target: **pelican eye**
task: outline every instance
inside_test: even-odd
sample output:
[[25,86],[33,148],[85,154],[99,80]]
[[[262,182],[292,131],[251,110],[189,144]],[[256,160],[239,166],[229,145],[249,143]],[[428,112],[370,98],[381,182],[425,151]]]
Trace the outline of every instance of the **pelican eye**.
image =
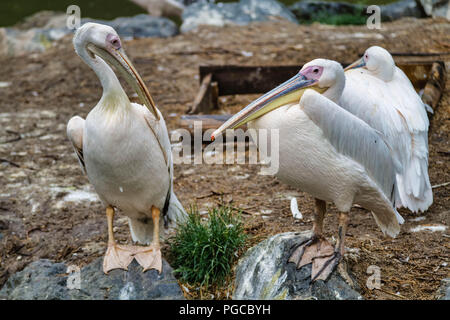
[[314,71],[313,72],[317,74],[319,71],[320,70],[316,68],[312,70]]
[[114,49],[119,50],[121,47],[121,43],[119,37],[117,35],[109,34],[106,39]]

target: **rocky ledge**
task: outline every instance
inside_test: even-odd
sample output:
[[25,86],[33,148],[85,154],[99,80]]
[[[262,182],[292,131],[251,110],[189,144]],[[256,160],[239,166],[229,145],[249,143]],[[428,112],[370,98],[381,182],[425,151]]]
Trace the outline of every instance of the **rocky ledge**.
[[49,260],[39,260],[32,263],[23,270],[11,276],[0,291],[0,299],[17,300],[154,300],[162,299],[175,300],[185,299],[173,274],[173,270],[163,258],[163,266],[161,275],[155,270],[150,270],[144,273],[141,267],[134,259],[127,271],[115,269],[105,275],[102,270],[103,258],[99,258],[83,268],[77,273],[71,272],[70,268],[64,263],[56,263]]
[[305,300],[309,299],[320,300],[363,300],[353,276],[349,274],[354,283],[351,287],[335,269],[327,281],[318,280],[311,284],[311,263],[297,270],[294,263],[286,263],[294,247],[311,236],[311,231],[298,233],[290,232],[276,235],[263,241],[248,251],[240,260],[237,267],[235,285],[235,290],[233,294],[233,299],[296,299]]

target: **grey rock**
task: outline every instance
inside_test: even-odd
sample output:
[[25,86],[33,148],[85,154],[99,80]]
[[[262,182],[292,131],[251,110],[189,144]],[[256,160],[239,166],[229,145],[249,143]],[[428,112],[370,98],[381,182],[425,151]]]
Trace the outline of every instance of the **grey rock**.
[[82,24],[88,22],[94,22],[108,25],[114,28],[121,37],[128,38],[164,37],[170,37],[175,35],[178,33],[178,29],[175,23],[168,19],[159,17],[155,17],[144,14],[140,14],[133,17],[122,17],[109,21],[86,18],[81,20]]
[[201,2],[204,0],[174,0],[181,4],[185,6],[188,6],[194,3]]
[[41,35],[40,29],[32,29],[24,31],[19,30],[12,28],[0,28],[0,55],[13,56],[17,56],[25,54],[29,52],[41,52],[51,46],[51,42],[45,36]]
[[449,20],[450,20],[450,5],[449,0],[416,0],[416,1],[418,5],[428,17],[443,17]]
[[180,17],[185,7],[184,1],[168,0],[129,0],[138,5],[147,11],[150,15],[160,17],[160,16],[171,17]]
[[446,279],[441,280],[441,285],[439,289],[438,288],[437,298],[440,300],[450,300],[450,278],[446,278]]
[[422,18],[423,16],[422,10],[417,6],[416,0],[404,0],[396,2],[386,5],[380,6],[381,12],[381,17],[383,21],[393,21],[399,19],[403,17],[411,17]]
[[332,273],[327,281],[318,280],[310,285],[311,275],[311,265],[307,265],[297,270],[295,264],[286,262],[291,254],[294,247],[311,236],[311,231],[298,233],[290,232],[276,235],[263,241],[249,250],[240,260],[237,267],[235,285],[235,289],[233,295],[233,299],[302,299],[333,300],[337,299],[347,300],[362,299],[362,296],[356,291],[360,288],[351,288],[340,275],[337,270]]
[[339,2],[313,1],[306,0],[294,3],[289,8],[296,16],[298,19],[307,21],[312,20],[319,14],[321,13],[325,14],[329,16],[345,14],[350,14],[365,15],[365,7],[363,6],[349,3]]
[[127,271],[117,269],[111,271],[106,276],[102,270],[103,257],[98,259],[81,269],[79,287],[72,272],[68,276],[68,266],[64,263],[55,263],[49,260],[39,260],[30,264],[23,270],[11,276],[0,291],[0,299],[17,300],[131,300],[141,300],[160,299],[175,300],[184,299],[182,292],[173,274],[173,270],[163,258],[162,274],[155,270],[150,270],[143,273],[142,268],[134,259]]
[[[338,2],[314,1],[307,0],[294,3],[294,4],[289,7],[298,19],[308,21],[314,20],[317,15],[322,14],[328,16],[347,14],[365,16],[367,12],[367,7],[357,4]],[[383,21],[393,21],[403,17],[413,17],[420,18],[424,16],[422,10],[417,5],[415,0],[403,0],[386,5],[380,6],[381,17]]]
[[284,19],[296,23],[297,21],[294,14],[287,9],[284,5],[274,0],[241,0],[236,3],[213,3],[204,1],[191,4],[185,9],[182,16],[183,22],[181,29],[183,33],[195,29],[200,25],[212,25],[216,26],[237,25],[246,25],[252,22],[259,21],[267,21],[275,17]]

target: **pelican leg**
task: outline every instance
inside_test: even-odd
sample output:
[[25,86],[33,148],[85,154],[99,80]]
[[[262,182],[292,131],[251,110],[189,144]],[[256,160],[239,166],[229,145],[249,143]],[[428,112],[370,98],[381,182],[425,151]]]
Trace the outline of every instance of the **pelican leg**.
[[[344,245],[348,222],[348,213],[341,212],[339,218],[338,241],[336,247],[334,251],[327,255],[317,256],[313,258],[312,270],[311,274],[312,282],[316,280],[326,280],[333,271],[339,264],[343,257],[345,252],[345,245]],[[348,283],[350,278],[346,272],[343,274],[341,269],[341,274]]]
[[288,261],[295,263],[298,269],[308,264],[312,263],[315,257],[324,256],[329,256],[333,254],[334,250],[333,246],[323,237],[323,222],[326,211],[326,202],[322,200],[315,199],[315,213],[313,225],[313,234],[311,238],[299,244],[294,251],[290,257]]
[[128,266],[133,259],[133,249],[125,246],[117,245],[114,238],[113,230],[114,208],[110,206],[106,207],[106,212],[108,224],[108,248],[104,258],[103,265],[103,270],[105,274],[114,269],[123,269],[128,270]]
[[152,206],[151,212],[154,226],[153,238],[152,245],[145,247],[140,247],[135,252],[134,256],[139,264],[144,268],[143,271],[144,272],[151,269],[156,269],[160,274],[162,269],[162,261],[160,248],[159,233],[160,211],[157,207]]

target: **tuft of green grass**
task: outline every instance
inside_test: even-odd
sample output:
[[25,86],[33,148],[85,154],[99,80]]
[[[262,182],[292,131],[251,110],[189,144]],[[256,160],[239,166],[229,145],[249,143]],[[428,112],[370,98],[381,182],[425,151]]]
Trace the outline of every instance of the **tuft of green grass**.
[[237,256],[238,250],[243,247],[246,238],[240,212],[236,212],[233,208],[225,206],[220,206],[209,211],[206,222],[199,213],[196,207],[191,207],[186,221],[179,225],[176,233],[169,241],[171,259],[175,274],[183,281],[192,284],[197,284],[207,288],[213,285],[222,286],[230,274],[232,265]]

